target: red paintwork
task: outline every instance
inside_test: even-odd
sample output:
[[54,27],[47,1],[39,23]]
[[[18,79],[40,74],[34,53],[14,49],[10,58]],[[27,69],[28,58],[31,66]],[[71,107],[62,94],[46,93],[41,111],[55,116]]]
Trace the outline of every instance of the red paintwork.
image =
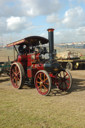
[[34,54],[28,54],[27,57],[27,67],[31,66],[32,65],[32,61],[31,56]]
[[32,68],[35,69],[40,70],[44,70],[43,64],[41,63],[37,64],[32,64]]
[[28,70],[27,68],[27,74],[28,78],[32,78],[32,71],[30,67]]
[[17,61],[22,64],[24,68],[27,67],[27,55],[18,55],[18,57]]
[[39,56],[41,54],[37,53],[38,54],[34,53],[31,53],[33,54],[22,55],[18,55],[18,57],[17,61],[22,64],[25,70],[27,70],[27,74],[28,78],[30,78],[34,77],[37,71],[40,70],[44,70],[44,67],[42,63],[40,63]]
[[20,62],[27,61],[27,55],[19,55],[18,58],[18,60],[16,61]]
[[36,60],[39,60],[39,57],[40,53],[37,53],[35,57]]

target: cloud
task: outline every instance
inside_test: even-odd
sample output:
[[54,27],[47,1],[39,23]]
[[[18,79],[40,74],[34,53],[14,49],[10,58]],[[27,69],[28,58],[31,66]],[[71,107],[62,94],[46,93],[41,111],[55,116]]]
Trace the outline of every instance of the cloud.
[[64,16],[64,20],[63,18],[62,23],[66,26],[64,27],[71,28],[75,28],[80,27],[85,25],[85,21],[84,23],[85,19],[85,15],[84,10],[80,7],[74,7],[76,8],[72,8],[66,11]]
[[71,29],[69,30],[62,30],[58,32],[55,33],[55,37],[56,43],[67,43],[75,41],[76,37],[75,30],[74,31]]
[[49,15],[48,15],[46,19],[46,21],[54,26],[54,28],[56,28],[59,29],[57,28],[61,29],[62,27],[62,19],[59,18],[58,14],[54,14],[56,13]]
[[80,27],[76,29],[76,34],[79,38],[80,37],[84,38],[85,41],[85,27]]
[[9,0],[0,0],[0,17],[4,16],[3,17],[18,16],[23,16],[21,17],[26,16],[33,16],[46,15],[50,14],[54,12],[58,12],[60,10],[61,6],[60,2],[58,1],[60,0],[46,0],[45,2],[42,0],[11,0],[13,1]]
[[72,29],[62,30],[58,32],[55,32],[55,43],[65,43],[74,42],[85,41],[85,27],[78,27],[80,28]]
[[12,31],[16,31],[19,30],[19,31],[24,28],[25,28],[26,18],[22,17],[14,17],[12,16],[6,20],[7,22],[7,29]]
[[50,14],[52,15],[48,15],[47,18],[47,22],[52,23],[60,22],[59,21],[59,19],[57,14]]
[[3,35],[4,36],[5,34],[9,35],[7,34],[16,33],[22,33],[24,30],[24,32],[27,31],[32,30],[34,26],[33,26],[32,22],[30,22],[28,18],[24,17],[16,17],[12,16],[8,18],[2,17],[0,19],[0,36]]
[[[12,35],[10,34],[15,35],[14,37],[15,39],[16,35],[21,35],[16,38],[18,39],[22,37],[23,35],[23,38],[26,34],[28,37],[28,34],[33,35],[35,34],[45,36],[47,37],[47,33],[46,29],[50,26],[56,28],[57,28],[54,33],[55,33],[55,39],[57,43],[61,42],[70,42],[76,40],[85,40],[85,36],[84,38],[85,32],[85,10],[83,9],[82,2],[84,5],[85,0],[68,0],[68,2],[65,0],[61,2],[60,0],[45,0],[47,1],[39,0],[0,0],[0,36],[6,37]],[[43,25],[43,27],[41,27],[39,26]],[[67,8],[70,8],[68,10],[67,9]],[[68,6],[69,4],[70,6]],[[56,32],[57,31],[59,32]]]
[[2,35],[7,32],[6,25],[6,18],[2,17],[0,19],[0,35]]
[[72,0],[69,0],[69,2],[73,2],[80,3],[85,2],[85,0],[74,0],[76,1]]
[[48,23],[54,23],[56,27],[56,28],[65,29],[74,29],[85,26],[85,12],[82,7],[78,6],[79,7],[71,8],[65,11],[64,16],[63,14],[61,18],[58,14],[54,13],[50,15],[48,15],[46,20],[47,20]]
[[24,14],[24,12],[21,5],[21,0],[11,0],[13,1],[9,0],[0,0],[0,17],[4,17],[15,16],[23,16]]
[[59,0],[46,0],[45,2],[42,0],[21,0],[23,5],[26,10],[27,15],[32,16],[42,15],[46,15],[50,14],[59,10],[61,6],[59,2]]

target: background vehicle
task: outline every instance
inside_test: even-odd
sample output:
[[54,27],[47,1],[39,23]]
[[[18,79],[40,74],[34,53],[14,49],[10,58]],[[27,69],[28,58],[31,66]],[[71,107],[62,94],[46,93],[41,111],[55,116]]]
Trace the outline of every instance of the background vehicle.
[[11,75],[10,74],[10,69],[12,61],[11,63],[8,56],[8,62],[0,62],[0,75],[3,74]]

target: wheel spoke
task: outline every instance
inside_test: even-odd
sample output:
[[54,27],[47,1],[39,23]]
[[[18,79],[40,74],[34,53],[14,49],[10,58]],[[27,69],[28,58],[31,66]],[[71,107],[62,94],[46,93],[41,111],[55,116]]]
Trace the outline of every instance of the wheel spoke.
[[65,81],[66,85],[70,86],[69,85],[69,83]]
[[15,76],[12,80],[15,84],[16,78],[16,77]]
[[44,82],[49,79],[48,78],[44,79],[43,83]]
[[42,80],[41,76],[41,72],[40,75],[39,73],[37,77],[41,80]]
[[16,76],[13,74],[11,74],[12,79]]
[[36,83],[40,83],[40,82],[36,80]]
[[44,85],[41,85],[37,86],[41,89],[41,87]]
[[17,80],[19,81],[20,80],[20,76],[17,76]]
[[42,74],[40,72],[40,78],[39,76],[40,80],[42,80],[42,76],[41,78]]
[[17,82],[17,78],[15,78],[16,84],[18,87]]
[[46,76],[44,73],[44,80]]
[[63,72],[63,77],[65,77],[65,72]]
[[49,85],[48,81],[47,83],[44,84]]
[[68,76],[68,73],[66,73],[66,75],[64,77]]
[[20,74],[19,70],[16,74],[16,76],[20,75]]
[[49,90],[45,87],[44,83],[42,86],[47,90]]
[[16,65],[14,68],[16,73],[18,69]]
[[41,81],[41,77],[37,77],[40,79]]
[[70,81],[70,78],[67,78],[65,79]]
[[13,69],[12,71],[12,74],[15,75],[16,75],[16,73]]

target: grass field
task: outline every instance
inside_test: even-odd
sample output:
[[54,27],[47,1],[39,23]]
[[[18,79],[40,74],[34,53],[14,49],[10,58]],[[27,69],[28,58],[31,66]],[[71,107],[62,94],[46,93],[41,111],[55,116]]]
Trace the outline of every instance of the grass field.
[[64,93],[56,92],[54,95],[53,93],[49,96],[43,96],[39,94],[35,88],[25,87],[24,89],[18,90],[13,88],[10,81],[10,78],[5,76],[1,77],[0,78],[0,128],[85,128],[85,70],[78,70],[76,71],[71,71],[71,72],[73,79],[73,84],[72,91],[69,93]]
[[14,60],[14,53],[13,49],[2,48],[2,50],[0,47],[0,62],[7,62],[8,60],[8,55],[11,62],[12,61]]
[[30,89],[32,88],[27,87],[21,90],[14,89],[11,84],[8,77],[1,77],[0,80],[0,128],[85,128],[85,86],[85,80],[83,79],[79,80],[75,79],[73,81],[73,89],[71,93],[56,93],[56,95],[45,96],[41,96],[37,91],[35,88]]

